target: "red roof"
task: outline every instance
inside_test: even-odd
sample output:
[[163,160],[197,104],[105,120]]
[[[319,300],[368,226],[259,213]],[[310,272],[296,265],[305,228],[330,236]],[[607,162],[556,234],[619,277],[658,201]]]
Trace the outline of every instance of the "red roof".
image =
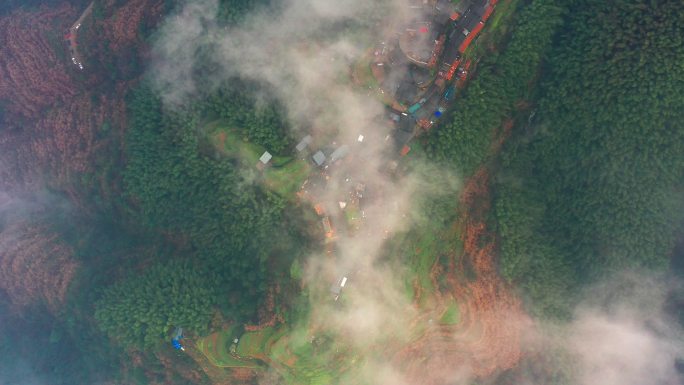
[[451,80],[455,72],[459,65],[461,60],[460,59],[456,59],[452,64],[448,72],[445,77],[447,80]]
[[422,33],[426,33],[428,32],[428,28],[424,26],[422,27],[418,30]]
[[404,145],[401,151],[401,156],[404,156],[408,154],[410,150],[410,147],[408,145]]
[[457,12],[455,12],[451,14],[450,19],[454,21],[460,18],[460,14]]
[[466,38],[459,47],[459,52],[463,53],[466,50],[473,40],[479,33],[482,29],[484,25],[484,23],[483,22],[479,22],[474,29],[470,32]]
[[487,20],[491,15],[494,9],[493,5],[489,5],[485,11],[484,15],[482,17],[482,21],[484,22],[488,21]]

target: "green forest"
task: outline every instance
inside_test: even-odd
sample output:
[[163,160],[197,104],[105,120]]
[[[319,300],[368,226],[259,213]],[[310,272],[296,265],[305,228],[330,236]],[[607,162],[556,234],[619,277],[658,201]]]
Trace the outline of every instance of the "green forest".
[[[169,107],[145,70],[141,56],[125,78],[125,131],[103,130],[100,135],[121,148],[98,149],[98,175],[90,177],[112,194],[95,193],[89,201],[70,206],[69,214],[58,213],[58,204],[31,214],[30,223],[47,227],[72,251],[79,267],[61,308],[54,311],[48,302],[33,304],[21,314],[14,311],[8,294],[0,290],[0,352],[7,359],[0,363],[0,383],[31,383],[32,377],[50,384],[86,384],[110,381],[123,384],[209,384],[216,378],[201,350],[191,346],[193,356],[172,350],[169,342],[175,329],[181,325],[188,340],[199,341],[224,355],[222,364],[262,369],[273,362],[283,383],[297,384],[296,364],[316,374],[308,383],[332,381],[320,362],[326,353],[340,361],[324,364],[337,369],[344,355],[329,335],[308,341],[309,289],[302,284],[302,258],[313,253],[330,254],[334,247],[320,236],[322,226],[311,205],[264,183],[266,176],[238,155],[224,153],[216,144],[217,126],[234,135],[235,143],[268,151],[284,163],[302,160],[292,155],[298,139],[284,102],[273,97],[269,85],[236,77],[215,82],[215,63],[202,63],[194,75],[204,88],[181,106]],[[679,0],[523,0],[516,2],[511,27],[496,45],[486,46],[470,78],[439,122],[429,131],[414,139],[420,155],[401,159],[399,169],[420,168],[423,161],[458,176],[464,185],[480,170],[487,170],[491,192],[480,205],[490,210],[483,215],[495,247],[495,269],[521,301],[526,312],[542,323],[568,322],[591,285],[627,270],[684,276],[684,64],[684,11]],[[420,265],[420,280],[406,284],[410,298],[421,298],[421,279],[432,287],[431,275],[445,271],[453,254],[462,252],[463,227],[459,197],[442,194],[425,205],[430,224],[407,232],[413,237],[396,243],[410,251],[403,257],[409,269]],[[518,368],[500,371],[491,382],[501,385],[520,382],[521,371],[544,371],[559,384],[568,383],[562,354],[554,354],[537,363],[524,359]],[[260,0],[220,0],[215,22],[222,28],[242,24],[250,11],[279,2]],[[457,298],[444,297],[448,307],[438,320],[445,325],[457,325],[467,312],[458,308]],[[11,2],[0,7],[0,16],[21,7],[54,6],[55,1]],[[82,185],[48,192],[67,201]],[[467,281],[478,278],[461,255],[461,272]],[[271,311],[273,322],[263,329],[243,327],[264,322],[264,309]],[[172,0],[159,7],[171,15],[185,2]],[[444,232],[459,238],[458,244],[440,245]],[[0,231],[11,221],[0,204]],[[447,285],[446,272],[433,289],[438,294]],[[144,44],[153,43],[155,31],[144,31]],[[684,326],[681,309],[673,311]],[[211,57],[203,46],[196,54]],[[296,327],[303,328],[279,340]]]
[[630,2],[602,3],[575,1],[568,7],[565,25],[558,33],[556,45],[548,52],[533,118],[518,125],[519,132],[507,145],[501,156],[495,210],[501,238],[501,273],[525,291],[533,307],[543,314],[566,315],[583,285],[624,269],[665,269],[682,225],[682,192],[684,169],[684,95],[680,86],[684,80],[682,36],[684,17],[676,2]]

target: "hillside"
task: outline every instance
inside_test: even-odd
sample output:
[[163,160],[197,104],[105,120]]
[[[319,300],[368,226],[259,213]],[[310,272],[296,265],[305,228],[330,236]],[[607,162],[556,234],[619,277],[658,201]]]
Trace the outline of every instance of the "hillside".
[[684,380],[682,257],[684,207],[684,14],[678,1],[508,0],[346,1],[216,0],[34,0],[0,5],[0,353],[0,384],[244,385],[449,384],[670,385]]

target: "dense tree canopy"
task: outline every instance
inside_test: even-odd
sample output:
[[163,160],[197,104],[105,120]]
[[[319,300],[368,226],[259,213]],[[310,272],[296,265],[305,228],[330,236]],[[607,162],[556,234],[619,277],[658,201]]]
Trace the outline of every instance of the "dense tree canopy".
[[158,264],[148,269],[140,276],[132,276],[107,289],[97,304],[95,316],[101,328],[116,339],[128,344],[140,346],[153,346],[163,338],[168,337],[175,326],[182,326],[197,332],[207,331],[212,315],[220,280],[213,272],[196,268],[187,262],[172,261],[166,264]]
[[514,110],[516,102],[528,96],[529,86],[537,73],[544,54],[551,45],[553,35],[561,20],[561,8],[557,6],[555,0],[535,0],[520,12],[516,28],[508,45],[498,57],[488,58],[479,67],[477,76],[468,87],[463,97],[457,102],[455,111],[445,118],[445,124],[434,131],[428,142],[432,152],[437,157],[451,161],[455,167],[466,174],[470,174],[486,157],[494,131]]
[[252,92],[245,90],[249,88],[256,89],[259,85],[236,80],[230,85],[225,86],[211,96],[206,106],[210,112],[216,114],[230,127],[239,129],[248,139],[262,146],[275,154],[281,154],[292,147],[292,139],[289,134],[289,130],[282,107],[276,101],[272,100],[267,103],[258,104]]
[[502,239],[502,271],[507,278],[522,285],[541,311],[552,312],[578,283],[590,281],[608,272],[628,268],[657,268],[666,266],[682,216],[682,177],[684,173],[684,83],[684,15],[679,1],[620,1],[607,3],[580,0],[572,2],[566,27],[549,61],[536,121],[525,135],[510,145],[503,155],[503,170],[496,206]]
[[150,227],[186,236],[196,251],[198,259],[217,271],[223,280],[224,287],[239,291],[241,296],[252,299],[265,288],[263,263],[272,244],[267,241],[280,226],[283,203],[279,198],[245,181],[234,164],[226,160],[211,159],[200,153],[201,141],[197,128],[199,115],[191,111],[180,113],[162,112],[160,100],[145,88],[135,93],[131,101],[131,128],[127,142],[128,164],[124,176],[125,188],[130,198],[137,203],[140,221]]

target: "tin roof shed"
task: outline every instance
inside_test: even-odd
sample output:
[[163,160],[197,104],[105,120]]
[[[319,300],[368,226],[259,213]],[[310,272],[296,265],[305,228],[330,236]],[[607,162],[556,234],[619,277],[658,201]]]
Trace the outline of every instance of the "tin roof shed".
[[296,146],[296,150],[299,152],[303,151],[312,141],[313,139],[311,135],[306,135]]
[[265,151],[259,159],[260,162],[264,164],[266,164],[272,159],[272,155],[267,151]]
[[325,154],[321,151],[320,150],[314,154],[312,158],[313,158],[313,160],[318,166],[322,166],[324,163],[326,159],[326,158]]

